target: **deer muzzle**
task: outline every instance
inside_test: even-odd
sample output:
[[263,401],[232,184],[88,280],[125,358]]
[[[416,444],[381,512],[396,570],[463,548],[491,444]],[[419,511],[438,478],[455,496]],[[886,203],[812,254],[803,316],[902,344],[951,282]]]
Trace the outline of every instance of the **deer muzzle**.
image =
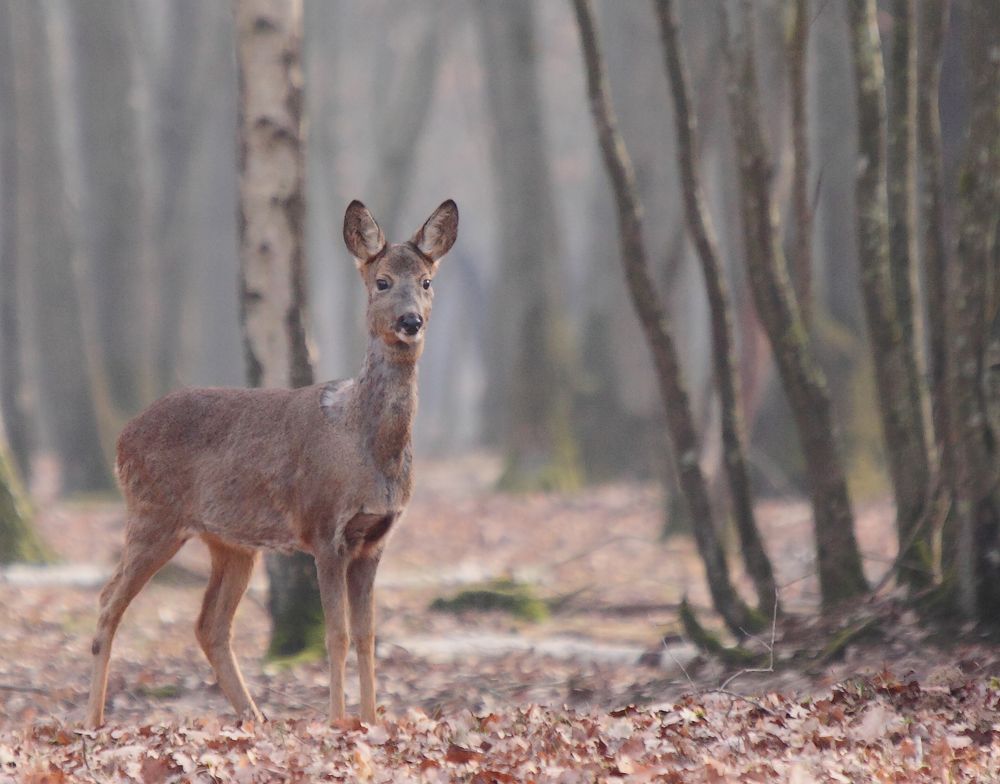
[[410,337],[416,336],[422,328],[424,323],[423,317],[417,313],[412,312],[401,315],[397,321],[396,328],[398,332]]

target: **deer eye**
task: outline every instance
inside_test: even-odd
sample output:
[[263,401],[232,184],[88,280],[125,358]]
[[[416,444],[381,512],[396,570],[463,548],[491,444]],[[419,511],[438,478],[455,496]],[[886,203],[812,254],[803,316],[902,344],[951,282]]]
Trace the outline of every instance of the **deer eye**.
[[391,284],[387,279],[381,278],[376,279],[376,287],[378,291],[385,291],[389,289]]
[[429,279],[425,279],[422,281],[422,285],[423,289],[428,290],[431,288],[431,280]]

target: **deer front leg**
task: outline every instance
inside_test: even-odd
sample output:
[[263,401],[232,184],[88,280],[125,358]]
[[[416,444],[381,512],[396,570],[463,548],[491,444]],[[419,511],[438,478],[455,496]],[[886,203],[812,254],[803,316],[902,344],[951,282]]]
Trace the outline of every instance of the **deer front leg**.
[[348,561],[342,554],[332,552],[318,554],[316,558],[318,579],[325,619],[327,648],[330,672],[330,722],[343,718],[345,714],[344,685],[345,664],[349,642],[346,614],[346,576]]
[[373,724],[376,720],[375,681],[375,651],[373,585],[381,553],[365,554],[352,561],[347,570],[347,585],[350,613],[351,634],[357,654],[360,685],[360,718],[366,723]]

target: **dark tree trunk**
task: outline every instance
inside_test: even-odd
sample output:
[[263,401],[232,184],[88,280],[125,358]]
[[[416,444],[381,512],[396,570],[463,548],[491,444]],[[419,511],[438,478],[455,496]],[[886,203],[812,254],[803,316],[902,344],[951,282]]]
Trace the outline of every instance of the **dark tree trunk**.
[[539,92],[534,4],[532,0],[509,0],[501,3],[476,3],[484,57],[487,106],[495,130],[492,145],[498,204],[500,274],[491,326],[493,348],[490,359],[486,409],[491,431],[501,441],[506,453],[506,467],[499,486],[511,489],[571,489],[580,483],[580,470],[570,414],[569,344],[557,286],[559,277],[558,229],[545,136],[542,101]]
[[904,322],[913,324],[911,296],[906,300],[910,315],[903,317],[899,309],[901,290],[911,291],[910,232],[903,230],[896,256],[901,272],[894,276],[890,257],[886,162],[883,151],[886,135],[885,82],[877,25],[875,0],[849,0],[848,11],[858,110],[859,161],[856,188],[862,291],[876,378],[885,449],[896,502],[899,545],[904,554],[900,562],[900,581],[912,586],[924,585],[931,576],[929,518],[930,460],[919,390],[920,384],[912,335],[904,332]]
[[711,317],[712,348],[715,382],[719,395],[723,460],[729,484],[731,502],[745,562],[755,585],[759,606],[770,616],[775,608],[776,592],[773,572],[770,561],[764,549],[755,519],[747,464],[739,382],[735,367],[730,297],[724,270],[720,261],[715,230],[706,206],[699,175],[699,157],[696,142],[696,120],[689,103],[689,80],[678,41],[678,24],[673,0],[658,0],[655,5],[663,42],[665,63],[674,101],[678,164],[687,226],[701,262]]
[[854,530],[854,520],[841,457],[837,447],[829,394],[820,368],[815,362],[777,238],[770,186],[771,170],[761,129],[749,15],[744,12],[745,42],[733,53],[726,44],[732,119],[740,170],[741,210],[746,242],[746,258],[749,280],[757,311],[769,339],[782,384],[793,413],[806,466],[812,503],[820,588],[824,607],[830,607],[859,595],[867,590]]
[[801,315],[806,332],[811,332],[813,299],[812,266],[813,211],[809,189],[809,176],[810,166],[807,109],[807,57],[809,36],[810,10],[808,0],[791,0],[792,20],[787,52],[793,153],[792,208],[794,219],[794,258],[791,268]]
[[[235,13],[239,75],[239,126],[241,309],[248,385],[269,387],[304,386],[314,382],[306,341],[304,259],[304,142],[302,133],[301,58],[302,9],[300,0],[237,0]],[[272,621],[270,655],[290,655],[323,641],[322,610],[313,558],[304,552],[288,556],[270,553],[267,558],[270,592],[268,606]]]
[[737,594],[731,582],[725,557],[714,525],[705,478],[698,463],[699,445],[668,318],[650,274],[647,251],[642,232],[641,207],[638,200],[634,172],[612,108],[603,58],[599,46],[592,5],[588,0],[574,0],[587,76],[588,93],[600,145],[618,207],[621,254],[627,285],[652,354],[661,395],[674,445],[680,483],[691,514],[696,542],[704,565],[714,606],[734,633],[741,634],[759,627],[759,621]]
[[1000,17],[990,3],[976,1],[965,2],[967,41],[965,52],[969,76],[971,108],[965,160],[959,180],[958,237],[953,276],[953,328],[950,335],[951,389],[954,423],[955,498],[959,526],[957,570],[960,608],[965,616],[996,626],[1000,617],[1000,454],[1000,314],[1000,284],[997,242],[1000,225],[1000,60],[995,54],[1000,36]]

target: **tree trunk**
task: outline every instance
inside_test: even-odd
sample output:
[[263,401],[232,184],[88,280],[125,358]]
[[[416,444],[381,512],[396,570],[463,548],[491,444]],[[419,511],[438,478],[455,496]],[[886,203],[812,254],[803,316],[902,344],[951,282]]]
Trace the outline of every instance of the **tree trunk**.
[[770,617],[775,608],[776,592],[773,571],[760,537],[754,513],[746,455],[740,391],[735,367],[730,297],[724,270],[720,261],[715,230],[706,206],[699,176],[699,157],[696,142],[696,120],[689,103],[689,80],[678,41],[678,24],[673,0],[658,0],[655,5],[663,42],[665,65],[673,95],[678,164],[687,226],[701,262],[710,310],[715,383],[719,394],[723,460],[729,484],[731,502],[745,562],[754,583],[760,608]]
[[192,269],[200,260],[186,210],[194,209],[188,196],[194,184],[198,145],[204,134],[199,132],[214,104],[213,81],[200,78],[209,64],[214,43],[213,28],[218,26],[212,7],[203,3],[193,3],[190,7],[171,2],[168,6],[169,18],[165,61],[155,80],[156,103],[160,106],[161,116],[170,119],[160,130],[158,137],[161,159],[171,164],[159,167],[162,213],[159,217],[154,241],[159,249],[159,325],[154,330],[156,359],[155,370],[156,383],[161,390],[175,387],[181,380],[179,365],[185,309],[191,298]]
[[31,331],[31,351],[27,352],[26,368],[38,393],[40,442],[58,456],[62,470],[61,489],[66,492],[106,491],[113,487],[110,468],[101,446],[90,385],[86,383],[85,345],[81,337],[80,301],[65,263],[72,256],[75,237],[70,236],[64,217],[68,206],[60,150],[55,102],[56,86],[50,55],[55,55],[46,25],[56,8],[38,3],[11,3],[10,10],[15,46],[15,69],[19,156],[18,257],[25,271],[25,332]]
[[376,159],[374,180],[371,184],[370,197],[366,202],[378,216],[387,236],[399,236],[410,227],[401,224],[401,214],[412,185],[415,167],[419,159],[416,150],[433,106],[442,48],[441,6],[433,3],[410,7],[409,14],[396,22],[406,33],[406,46],[396,56],[392,76],[385,86],[385,94],[376,106],[377,118],[373,129]]
[[72,241],[67,260],[79,309],[80,324],[79,329],[88,386],[94,402],[96,424],[105,461],[109,466],[114,464],[116,439],[127,417],[120,413],[112,397],[112,391],[106,371],[105,343],[101,334],[100,302],[102,283],[93,259],[85,218],[80,206],[88,202],[84,190],[83,164],[86,158],[80,136],[78,96],[80,92],[74,78],[73,57],[74,52],[65,3],[57,0],[45,5],[48,62],[51,76],[51,88],[47,97],[52,106],[62,187],[65,198],[59,201],[61,221]]
[[2,428],[0,428],[0,564],[19,562],[41,562],[46,560],[46,550],[37,536],[31,522],[31,512],[4,436]]
[[30,466],[32,416],[28,410],[29,397],[24,388],[22,361],[22,312],[20,307],[23,279],[17,248],[18,199],[22,197],[17,176],[19,151],[17,126],[18,108],[16,97],[13,29],[10,23],[9,2],[0,6],[0,102],[6,109],[0,119],[0,235],[2,239],[0,246],[0,309],[0,410],[3,414],[3,426],[8,434],[12,457],[21,476],[28,477]]
[[572,489],[580,483],[580,469],[570,415],[569,345],[558,290],[558,230],[539,91],[534,0],[508,0],[502,3],[476,3],[484,54],[487,106],[494,130],[492,149],[497,186],[500,268],[492,325],[493,347],[488,368],[487,417],[506,450],[506,467],[499,486],[511,489]]
[[[235,11],[239,73],[239,217],[241,276],[241,311],[248,385],[268,387],[298,387],[314,382],[306,341],[304,261],[304,143],[302,129],[301,58],[302,0],[236,0]],[[272,620],[270,655],[291,655],[323,640],[322,613],[315,569],[309,554],[299,553],[289,556],[270,554],[266,561],[270,582],[269,610]]]
[[913,588],[926,583],[932,575],[928,515],[931,475],[923,409],[920,400],[915,349],[910,334],[904,333],[904,323],[913,324],[912,297],[906,296],[909,315],[903,316],[899,308],[901,291],[911,291],[909,250],[912,233],[904,229],[896,258],[906,254],[905,270],[894,277],[890,260],[890,239],[887,202],[886,161],[882,151],[886,136],[885,85],[876,17],[876,0],[849,0],[848,9],[858,111],[859,166],[855,185],[863,298],[874,365],[886,455],[896,503],[898,543],[903,554],[899,579]]
[[928,342],[930,390],[933,430],[939,463],[940,480],[943,487],[950,488],[952,479],[950,448],[950,408],[947,378],[947,318],[949,277],[948,244],[944,216],[942,146],[939,101],[943,41],[947,23],[949,0],[924,0],[919,4],[918,89],[917,131],[921,172],[923,181],[920,193],[920,209],[923,226],[923,246]]
[[[78,223],[87,233],[75,241],[84,244],[92,266],[94,302],[92,306],[105,379],[110,397],[110,411],[101,411],[102,426],[108,421],[125,419],[149,403],[140,392],[141,371],[149,358],[142,356],[141,337],[151,315],[142,299],[140,283],[144,268],[140,213],[144,198],[139,173],[143,165],[137,131],[139,110],[132,102],[136,66],[129,40],[129,25],[133,17],[129,0],[108,0],[93,5],[68,2],[56,12],[70,14],[69,32],[73,37],[74,60],[69,70],[76,86],[71,97],[76,107],[82,157],[78,165],[82,172],[81,199],[75,207],[81,214]],[[113,425],[101,435],[106,442],[116,439],[118,427]]]
[[697,546],[704,564],[714,606],[735,635],[759,628],[759,620],[738,596],[731,582],[724,554],[714,525],[705,478],[698,463],[698,441],[667,314],[651,278],[642,225],[642,213],[637,194],[634,171],[623,140],[618,131],[590,0],[574,0],[587,76],[588,95],[605,164],[613,187],[618,209],[621,254],[627,285],[652,354],[662,399],[674,445],[681,487],[690,509]]
[[813,300],[812,271],[813,211],[809,187],[810,163],[806,99],[807,95],[807,57],[809,36],[810,12],[808,0],[791,0],[792,20],[787,50],[793,155],[792,208],[794,218],[795,252],[792,271],[799,308],[806,331],[810,334],[812,327],[811,319]]
[[971,108],[965,160],[959,180],[958,237],[953,276],[953,328],[950,333],[951,391],[954,427],[955,495],[959,532],[957,569],[960,608],[965,616],[996,626],[1000,617],[1000,453],[1000,417],[996,416],[1000,407],[1000,277],[997,258],[1000,221],[1000,58],[996,55],[1000,33],[1000,17],[990,3],[975,1],[965,3],[967,38],[965,53],[969,76]]
[[[824,607],[830,607],[859,595],[867,590],[854,530],[853,515],[841,458],[836,443],[830,399],[820,367],[815,362],[777,237],[770,187],[771,170],[760,125],[750,18],[745,12],[746,40],[735,54],[726,46],[732,119],[740,170],[741,210],[746,242],[746,260],[751,289],[758,314],[768,336],[785,393],[793,413],[806,466],[812,503],[820,588]],[[726,21],[726,36],[731,35]]]

